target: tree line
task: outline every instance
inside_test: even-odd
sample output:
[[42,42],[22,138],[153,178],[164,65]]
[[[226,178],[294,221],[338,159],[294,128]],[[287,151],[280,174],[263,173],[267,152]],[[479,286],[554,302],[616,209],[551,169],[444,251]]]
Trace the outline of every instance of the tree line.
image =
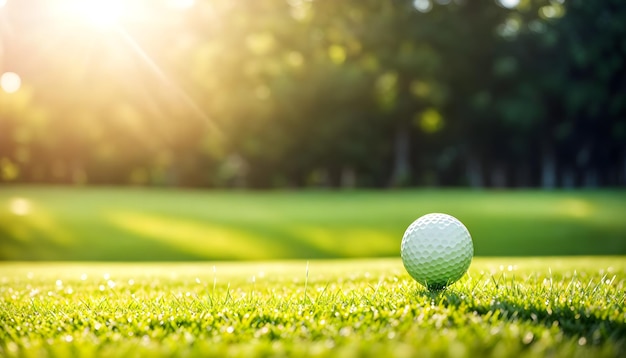
[[0,73],[18,73],[22,81],[18,91],[0,91],[0,178],[1,182],[259,188],[324,186],[337,187],[466,186],[479,187],[585,187],[626,185],[626,3],[619,0],[593,1],[576,0],[464,1],[440,0],[261,0],[253,1],[199,0],[187,9],[172,9],[169,2],[134,1],[135,7],[109,28],[96,27],[42,5],[42,0],[9,1],[0,10]]

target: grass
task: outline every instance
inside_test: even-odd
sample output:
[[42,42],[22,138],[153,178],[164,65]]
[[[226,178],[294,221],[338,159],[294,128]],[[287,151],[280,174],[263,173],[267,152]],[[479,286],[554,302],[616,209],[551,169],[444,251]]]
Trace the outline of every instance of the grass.
[[[251,192],[234,192],[124,188],[67,188],[10,186],[0,188],[0,259],[23,262],[0,262],[0,357],[59,356],[144,357],[224,357],[385,357],[462,357],[479,356],[626,357],[626,190],[572,191],[480,191],[458,190]],[[408,276],[398,258],[401,235],[414,219],[428,212],[445,212],[460,218],[472,233],[476,256],[510,255],[507,257],[476,257],[467,276],[440,294],[424,290]],[[314,259],[386,256],[391,258],[318,260]],[[168,260],[164,263],[115,262]],[[550,255],[617,255],[556,257]]]
[[300,259],[356,257],[397,257],[402,233],[414,219],[429,212],[445,212],[455,216],[465,223],[473,237],[476,256],[572,255],[626,255],[626,190],[568,191],[531,191],[413,190],[383,191],[302,191],[236,192],[126,188],[78,188],[6,186],[0,189],[0,260],[66,260],[169,261]]
[[626,260],[622,257],[587,257],[545,258],[476,258],[465,278],[440,294],[431,293],[418,286],[405,272],[399,259],[316,261],[286,261],[231,263],[6,263],[0,265],[0,357],[44,356],[163,357],[221,356],[244,357],[280,356],[317,357],[472,357],[476,356],[495,357],[618,357],[626,355]]

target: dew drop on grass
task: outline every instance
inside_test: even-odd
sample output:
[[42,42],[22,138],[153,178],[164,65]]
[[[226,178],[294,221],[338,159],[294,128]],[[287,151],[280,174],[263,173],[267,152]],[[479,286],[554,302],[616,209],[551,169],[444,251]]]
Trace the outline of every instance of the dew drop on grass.
[[345,337],[351,335],[352,331],[353,330],[349,327],[344,327],[340,329],[339,334],[341,336]]
[[269,333],[269,327],[267,326],[265,326],[255,332],[255,335],[257,338],[267,334]]
[[147,335],[143,335],[141,339],[141,344],[145,345],[149,345],[150,343],[150,337]]

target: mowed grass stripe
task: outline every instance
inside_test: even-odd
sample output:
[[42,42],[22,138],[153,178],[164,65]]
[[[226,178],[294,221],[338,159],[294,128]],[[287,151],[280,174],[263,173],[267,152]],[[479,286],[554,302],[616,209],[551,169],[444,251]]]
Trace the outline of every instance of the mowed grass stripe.
[[8,357],[27,356],[236,356],[394,357],[439,356],[463,357],[486,356],[618,357],[626,354],[626,310],[624,304],[626,284],[626,261],[624,257],[597,257],[559,258],[476,258],[467,276],[440,295],[425,291],[409,278],[398,259],[258,262],[250,263],[215,262],[198,264],[33,263],[7,263],[0,265],[0,355]]
[[488,191],[454,190],[344,191],[237,191],[233,192],[189,190],[121,188],[70,188],[7,186],[0,189],[0,258],[7,260],[76,260],[158,261],[276,259],[299,258],[390,257],[397,256],[402,235],[407,226],[418,217],[429,212],[445,212],[459,218],[471,231],[477,256],[572,255],[603,255],[626,254],[626,190],[570,191]]

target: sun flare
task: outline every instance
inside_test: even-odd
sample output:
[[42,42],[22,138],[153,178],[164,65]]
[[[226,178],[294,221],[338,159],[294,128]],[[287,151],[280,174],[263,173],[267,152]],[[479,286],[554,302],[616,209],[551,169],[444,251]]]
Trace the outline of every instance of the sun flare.
[[123,1],[119,0],[110,1],[102,0],[68,0],[64,5],[65,13],[79,21],[83,22],[87,25],[102,29],[108,29],[116,26],[123,15],[125,9]]

